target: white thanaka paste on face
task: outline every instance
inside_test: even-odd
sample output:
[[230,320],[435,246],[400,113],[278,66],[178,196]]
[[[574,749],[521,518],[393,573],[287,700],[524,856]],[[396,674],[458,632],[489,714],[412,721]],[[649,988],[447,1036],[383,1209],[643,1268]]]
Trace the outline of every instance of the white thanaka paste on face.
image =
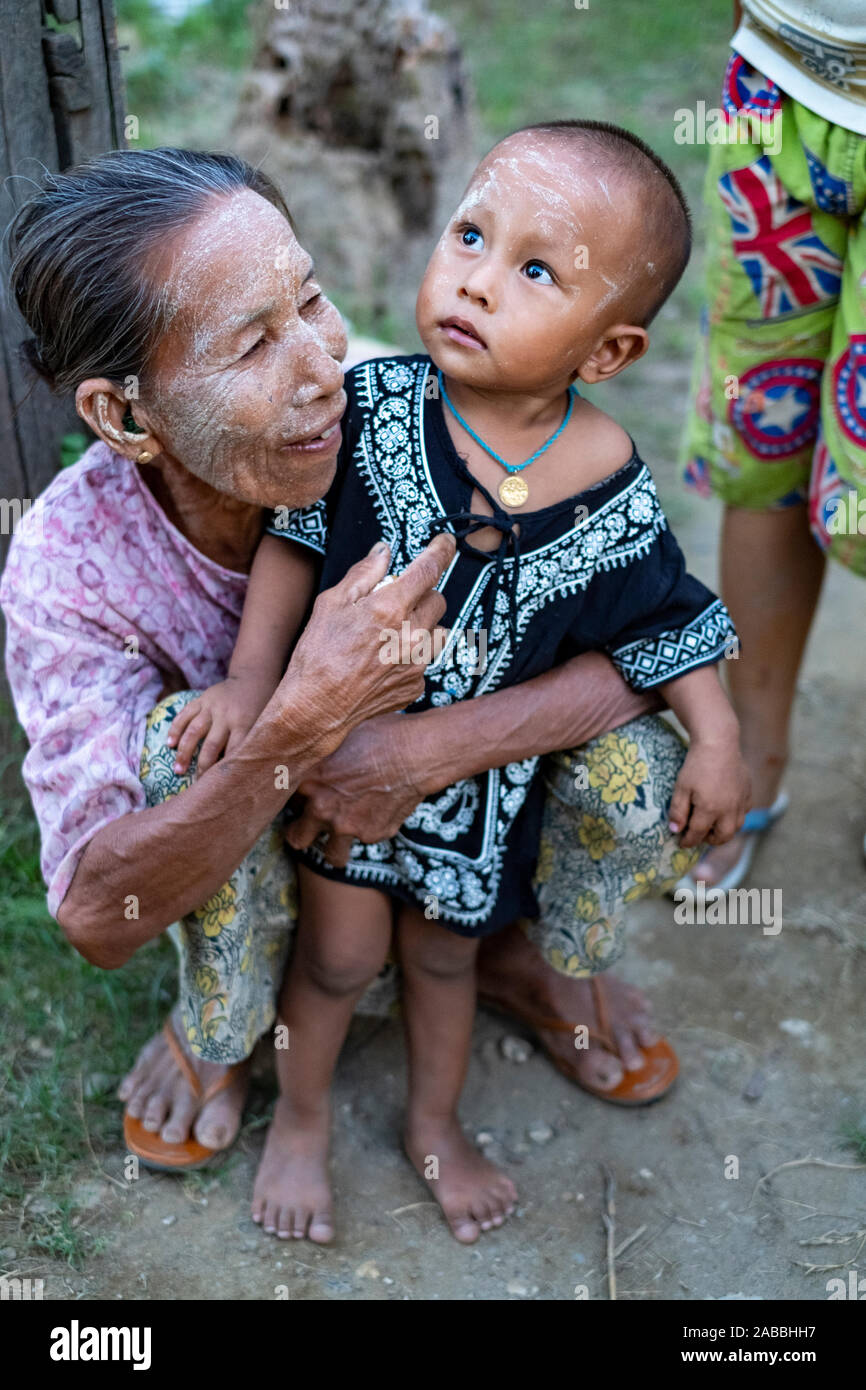
[[[629,247],[641,243],[641,228],[634,198],[626,198],[612,177],[610,160],[586,146],[567,147],[559,135],[511,136],[489,154],[476,171],[434,253],[423,288],[426,325],[460,309],[454,264],[436,265],[438,252],[445,258],[461,223],[476,223],[483,231],[492,225],[493,237],[506,257],[512,258],[531,230],[561,243],[566,268],[572,265],[576,246],[588,244],[588,260],[569,277],[567,295],[551,296],[545,307],[550,325],[572,314],[577,297],[586,294],[586,310],[575,331],[593,333],[605,312],[626,296],[646,271]],[[520,368],[522,357],[513,351],[507,334],[495,342],[497,360],[504,379]],[[468,276],[464,286],[485,297],[485,270],[474,271],[468,262],[457,274]],[[519,190],[522,227],[513,227],[509,213]],[[469,384],[477,368],[474,358],[465,359]],[[546,259],[542,247],[530,252]],[[496,341],[495,312],[490,323]],[[524,207],[527,193],[535,206]],[[462,368],[454,367],[458,380]],[[484,307],[480,297],[476,307]]]
[[[264,505],[302,505],[314,496],[293,497],[295,474],[308,494],[323,461],[304,464],[278,452],[284,442],[311,434],[331,419],[342,404],[340,361],[346,350],[345,332],[337,311],[322,298],[318,312],[304,317],[297,310],[306,292],[300,288],[310,262],[279,210],[249,189],[241,193],[213,198],[171,256],[165,288],[171,330],[183,339],[182,357],[176,365],[159,371],[153,399],[176,460],[218,490]],[[251,312],[274,304],[273,322],[280,322],[278,370],[264,366],[241,371],[237,358],[255,343],[260,325],[250,325],[249,341],[222,342]],[[208,291],[205,274],[220,266],[218,285]]]

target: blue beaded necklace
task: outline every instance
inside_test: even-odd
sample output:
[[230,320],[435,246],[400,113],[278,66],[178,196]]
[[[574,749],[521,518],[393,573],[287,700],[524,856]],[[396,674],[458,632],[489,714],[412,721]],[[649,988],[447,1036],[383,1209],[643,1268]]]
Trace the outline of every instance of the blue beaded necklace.
[[451,412],[464,429],[484,451],[496,460],[509,474],[499,485],[498,494],[501,501],[508,506],[515,507],[522,506],[528,498],[529,490],[525,480],[515,477],[547,451],[559,437],[568,424],[572,413],[574,401],[579,394],[573,384],[568,387],[569,396],[567,409],[564,418],[559,426],[543,445],[521,464],[510,464],[479,436],[456,409],[446,391],[443,374],[440,368],[437,374],[441,396]]

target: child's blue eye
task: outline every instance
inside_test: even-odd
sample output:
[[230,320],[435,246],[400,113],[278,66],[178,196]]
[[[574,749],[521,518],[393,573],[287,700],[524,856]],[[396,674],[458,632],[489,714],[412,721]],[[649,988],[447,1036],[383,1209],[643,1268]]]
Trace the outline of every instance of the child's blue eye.
[[524,267],[527,277],[537,283],[552,284],[554,283],[552,275],[545,265],[539,261],[531,261]]
[[469,228],[463,230],[460,235],[461,244],[472,247],[478,247],[483,246],[483,237],[477,228]]

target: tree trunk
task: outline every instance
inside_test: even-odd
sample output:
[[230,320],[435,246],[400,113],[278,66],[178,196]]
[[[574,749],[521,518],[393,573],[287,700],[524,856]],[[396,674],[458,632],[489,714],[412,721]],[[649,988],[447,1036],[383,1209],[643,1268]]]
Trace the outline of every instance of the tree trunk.
[[[109,148],[123,146],[124,96],[117,49],[113,0],[0,0],[0,236],[45,169],[58,171]],[[28,329],[5,293],[0,299],[0,568],[4,562],[13,523],[59,470],[61,437],[69,430],[85,430],[70,399],[58,399],[40,379],[34,383],[20,362],[18,348]],[[4,677],[0,680],[0,754],[8,753],[12,730],[11,705]],[[54,23],[49,29],[43,10]]]
[[261,37],[253,70],[243,90],[233,138],[240,153],[269,172],[284,192],[303,242],[314,255],[325,285],[363,330],[407,336],[414,321],[414,297],[435,237],[457,201],[474,163],[473,100],[454,30],[428,9],[426,0],[293,0],[288,8],[263,9]]

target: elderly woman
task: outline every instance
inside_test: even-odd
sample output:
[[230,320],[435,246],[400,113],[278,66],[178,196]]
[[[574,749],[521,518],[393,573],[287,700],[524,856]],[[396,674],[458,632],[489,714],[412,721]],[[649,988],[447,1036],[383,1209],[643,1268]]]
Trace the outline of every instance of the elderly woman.
[[[225,677],[265,508],[307,506],[328,491],[339,451],[345,335],[340,316],[322,293],[278,191],[263,174],[230,155],[164,149],[112,152],[48,181],[18,212],[10,231],[12,289],[30,330],[29,359],[57,391],[74,391],[77,409],[98,439],[37,501],[13,541],[0,595],[8,626],[8,676],[30,747],[23,770],[40,826],[48,905],[74,947],[90,962],[111,970],[170,928],[180,950],[180,1000],[163,1033],[149,1043],[121,1087],[128,1148],[159,1167],[190,1167],[232,1142],[241,1117],[248,1055],[271,1024],[294,919],[291,853],[318,838],[334,863],[344,862],[354,837],[370,844],[394,834],[421,799],[463,778],[518,760],[577,746],[550,759],[544,836],[535,885],[541,915],[487,939],[478,966],[481,997],[534,1027],[558,1068],[592,1093],[629,1104],[656,1099],[674,1082],[677,1058],[653,1029],[644,997],[609,978],[603,996],[596,977],[621,951],[626,902],[673,882],[696,858],[695,836],[671,837],[665,812],[684,751],[678,736],[653,713],[658,697],[630,690],[603,654],[584,653],[523,686],[407,716],[423,684],[423,668],[379,661],[381,629],[430,628],[444,611],[435,586],[453,554],[453,539],[441,535],[388,588],[375,587],[387,570],[387,548],[375,551],[315,603],[276,693],[247,737],[202,775],[178,775],[167,739],[173,716],[197,690]],[[363,1005],[381,1012],[393,972],[386,971]],[[303,814],[286,829],[283,810],[296,791],[305,798]],[[597,1045],[575,1051],[579,1023]]]

